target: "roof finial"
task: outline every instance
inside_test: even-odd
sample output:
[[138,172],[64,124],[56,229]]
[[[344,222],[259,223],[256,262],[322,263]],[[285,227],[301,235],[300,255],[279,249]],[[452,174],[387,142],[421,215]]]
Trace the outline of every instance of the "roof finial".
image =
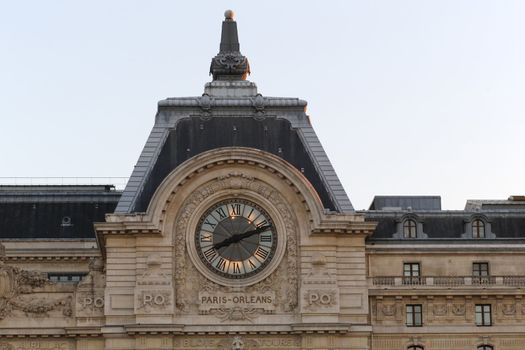
[[250,68],[247,58],[240,53],[240,48],[237,29],[237,24],[234,20],[234,12],[231,10],[226,10],[224,14],[225,18],[222,24],[221,40],[219,53],[212,59],[210,70],[210,74],[213,75],[213,80],[245,80],[247,75],[250,74]]
[[235,11],[230,10],[226,10],[224,14],[225,18],[225,20],[234,20],[235,13],[233,12]]

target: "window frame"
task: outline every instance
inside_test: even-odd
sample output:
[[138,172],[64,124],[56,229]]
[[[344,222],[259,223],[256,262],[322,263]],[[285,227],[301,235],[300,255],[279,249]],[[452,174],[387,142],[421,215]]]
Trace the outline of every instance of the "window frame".
[[423,308],[422,304],[406,304],[405,307],[405,323],[406,327],[422,327],[423,325]]
[[[476,326],[483,327],[488,326],[492,326],[492,304],[476,304],[475,307],[475,322]],[[488,313],[488,322],[486,318]],[[478,314],[480,318],[478,323]],[[487,313],[487,309],[488,307],[488,311]],[[477,310],[479,309],[480,311]]]
[[[403,279],[403,284],[420,284],[421,282],[421,263],[419,262],[403,262],[403,272],[402,274],[403,276],[402,281]],[[417,269],[414,269],[415,266],[417,266]],[[409,268],[407,271],[407,266],[409,266]]]
[[48,280],[55,283],[78,283],[82,281],[83,279],[87,274],[88,273],[80,272],[48,272],[47,275]]
[[[490,267],[489,262],[481,261],[483,262],[473,262],[472,265],[472,283],[475,284],[489,284],[490,282]],[[487,269],[483,269],[483,266],[487,267],[485,268]]]
[[417,230],[418,232],[417,221],[413,218],[409,217],[404,220],[402,224],[402,228],[403,238],[408,239],[414,239],[418,237]]
[[478,213],[473,213],[469,218],[464,220],[464,233],[460,236],[463,238],[477,240],[494,239],[498,237],[492,230],[492,226],[491,221],[486,215]]
[[482,239],[487,238],[486,231],[487,226],[485,221],[480,218],[477,218],[473,219],[471,224],[472,230],[472,238],[477,239]]
[[[489,262],[485,261],[476,261],[472,263],[472,277],[486,277],[490,276],[490,269]],[[481,268],[486,265],[486,269]],[[483,272],[487,272],[484,275]],[[474,267],[478,267],[477,269]]]

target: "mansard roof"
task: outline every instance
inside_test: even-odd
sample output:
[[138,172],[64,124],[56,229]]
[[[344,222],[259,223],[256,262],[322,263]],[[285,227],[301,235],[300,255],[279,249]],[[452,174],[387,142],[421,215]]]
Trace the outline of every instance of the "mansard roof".
[[165,177],[186,160],[203,152],[223,147],[249,147],[265,151],[281,157],[304,174],[314,187],[319,195],[325,208],[331,211],[342,212],[353,212],[353,207],[334,170],[314,130],[306,113],[306,102],[297,98],[268,97],[259,94],[254,83],[244,80],[249,72],[248,60],[239,51],[237,28],[232,13],[227,11],[223,24],[220,51],[212,60],[210,71],[214,81],[206,84],[204,94],[198,97],[169,98],[159,102],[155,123],[116,209],[117,213],[145,212],[156,189]]
[[[401,203],[396,200],[402,198],[403,205],[379,207],[372,205],[373,210],[362,211],[368,221],[378,222],[375,232],[369,237],[368,242],[389,242],[413,244],[424,244],[430,241],[447,243],[456,242],[486,243],[496,240],[525,240],[525,197],[519,196],[510,197],[506,200],[469,200],[464,210],[447,210],[431,209],[432,205],[442,207],[436,196],[381,196],[387,198],[386,203]],[[420,223],[424,234],[414,239],[403,239],[401,234],[396,235],[400,229],[400,225],[407,217]],[[468,235],[468,226],[474,219],[479,219],[486,223],[487,237],[482,239],[472,237]],[[418,208],[418,204],[425,204]],[[433,197],[432,203],[428,202]]]
[[95,239],[95,234],[92,222],[105,221],[105,214],[113,212],[121,193],[115,190],[112,185],[94,186],[90,185],[82,186],[0,186],[0,239]]

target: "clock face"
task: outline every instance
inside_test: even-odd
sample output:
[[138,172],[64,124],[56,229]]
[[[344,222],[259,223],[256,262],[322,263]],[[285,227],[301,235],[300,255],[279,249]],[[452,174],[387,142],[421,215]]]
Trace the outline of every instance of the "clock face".
[[221,276],[232,279],[243,279],[257,274],[267,266],[274,256],[277,245],[277,234],[272,220],[266,211],[258,205],[250,201],[242,199],[233,199],[219,202],[208,209],[201,217],[195,234],[195,243],[200,259],[211,271]]

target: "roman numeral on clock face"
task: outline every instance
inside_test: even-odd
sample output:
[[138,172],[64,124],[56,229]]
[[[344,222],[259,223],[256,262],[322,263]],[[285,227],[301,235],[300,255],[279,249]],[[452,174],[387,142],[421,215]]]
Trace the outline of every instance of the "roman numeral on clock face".
[[240,216],[241,214],[241,204],[237,203],[232,203],[234,204],[230,204],[230,216]]
[[212,233],[207,232],[203,231],[202,233],[201,231],[200,241],[203,242],[211,242],[213,241],[213,237]]
[[254,219],[255,214],[254,216],[253,214],[254,212],[254,208],[251,208],[248,214],[248,215],[245,216],[247,219],[253,221]]
[[258,266],[254,264],[251,259],[249,259],[247,260],[249,264],[251,269],[253,270]]
[[259,228],[263,226],[264,226],[268,225],[268,221],[266,220],[264,220],[256,224],[256,227]]
[[271,243],[272,241],[272,237],[271,233],[264,233],[259,235],[259,241],[262,243]]
[[269,254],[270,253],[261,247],[258,247],[254,254],[254,256],[258,257],[259,259],[263,261],[268,257]]
[[223,207],[220,207],[215,210],[215,211],[219,216],[221,220],[226,218],[228,216],[226,212]]
[[213,231],[214,228],[215,230],[215,228],[217,224],[218,223],[212,223],[209,219],[205,219],[204,223],[205,225],[209,225]]
[[241,268],[240,270],[241,263],[239,262],[231,262],[232,267],[234,275],[235,274],[240,274],[241,272]]
[[207,260],[210,261],[214,260],[217,256],[218,255],[216,250],[212,247],[203,252],[204,255]]
[[220,257],[218,261],[216,267],[219,270],[224,272],[226,269],[226,262],[227,262],[224,258]]

